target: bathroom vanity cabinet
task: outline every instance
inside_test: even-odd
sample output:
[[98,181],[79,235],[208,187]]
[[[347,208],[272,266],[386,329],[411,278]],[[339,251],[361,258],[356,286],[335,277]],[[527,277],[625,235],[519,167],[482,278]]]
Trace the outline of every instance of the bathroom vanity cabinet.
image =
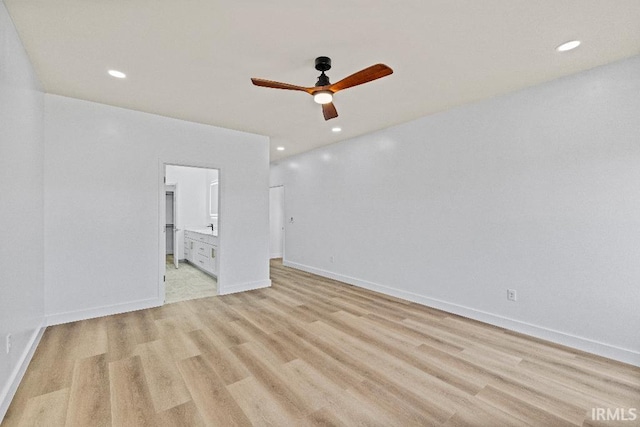
[[185,259],[193,265],[211,275],[217,277],[218,273],[218,237],[209,230],[185,230],[184,237],[184,247]]

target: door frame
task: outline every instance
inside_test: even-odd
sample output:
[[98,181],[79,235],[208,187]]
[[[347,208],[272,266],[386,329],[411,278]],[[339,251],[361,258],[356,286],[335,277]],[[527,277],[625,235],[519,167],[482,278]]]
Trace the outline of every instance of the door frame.
[[177,183],[173,184],[174,190],[173,195],[173,215],[174,223],[173,234],[174,260],[174,266],[177,270],[179,267],[179,256],[178,231],[181,231],[178,227],[178,202],[179,198],[178,185]]
[[[178,183],[166,183],[165,186],[165,193],[169,192],[173,194],[173,218],[174,226],[172,230],[172,236],[174,252],[174,266],[177,270],[179,268],[179,264],[178,237],[177,235],[180,230],[178,227]],[[166,208],[165,210],[165,216],[166,214]],[[166,235],[165,237],[165,243],[166,241]],[[165,222],[166,224],[166,217]]]
[[[166,166],[177,166],[207,169],[214,169],[218,171],[219,190],[218,193],[218,254],[224,243],[224,227],[222,227],[224,219],[224,207],[222,203],[224,189],[223,186],[223,169],[213,163],[170,159],[164,158],[160,158],[158,162],[158,232],[158,295],[158,299],[164,306],[166,298],[165,278],[166,274],[166,239],[165,235],[166,231],[166,193],[165,189],[166,181]],[[224,267],[221,259],[218,257],[217,294],[219,295],[224,279]]]

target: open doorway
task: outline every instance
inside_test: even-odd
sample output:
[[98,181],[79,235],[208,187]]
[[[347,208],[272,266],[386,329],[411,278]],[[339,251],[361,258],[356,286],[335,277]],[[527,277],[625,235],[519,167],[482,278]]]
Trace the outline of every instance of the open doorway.
[[218,214],[220,205],[218,188],[219,184],[219,170],[207,168],[165,164],[164,178],[165,192],[164,204],[161,214],[165,225],[161,239],[164,248],[163,290],[165,303],[169,303],[218,295],[219,255],[220,246],[218,236],[219,231]]

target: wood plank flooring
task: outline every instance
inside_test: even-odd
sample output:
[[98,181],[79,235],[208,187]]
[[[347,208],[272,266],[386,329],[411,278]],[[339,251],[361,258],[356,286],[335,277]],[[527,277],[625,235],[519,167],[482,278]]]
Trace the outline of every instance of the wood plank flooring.
[[[303,426],[307,425],[340,426],[561,426],[640,425],[640,369],[429,308],[291,269],[272,261],[272,287],[246,293],[184,301],[156,308],[46,328],[47,329],[1,426]],[[637,420],[602,421],[592,419],[592,408],[605,408],[631,418],[630,408],[636,408]]]

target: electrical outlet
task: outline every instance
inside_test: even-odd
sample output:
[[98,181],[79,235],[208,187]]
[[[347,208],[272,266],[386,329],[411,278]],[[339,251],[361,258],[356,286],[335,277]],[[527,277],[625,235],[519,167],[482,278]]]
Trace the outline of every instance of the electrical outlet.
[[507,289],[507,299],[510,301],[517,301],[517,295],[516,290],[512,289]]
[[10,354],[11,349],[12,345],[12,338],[11,334],[8,334],[6,337],[6,353],[9,354]]
[[334,256],[330,256],[330,262],[333,263],[334,263]]

